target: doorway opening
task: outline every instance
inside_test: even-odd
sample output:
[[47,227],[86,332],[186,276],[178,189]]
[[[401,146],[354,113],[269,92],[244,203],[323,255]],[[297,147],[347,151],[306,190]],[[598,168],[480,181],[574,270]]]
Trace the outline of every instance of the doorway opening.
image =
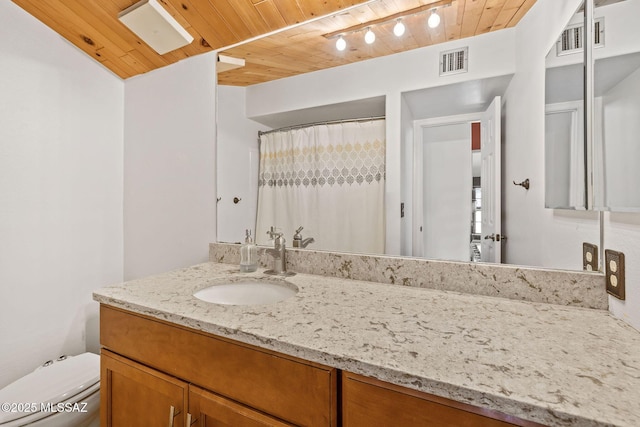
[[500,262],[500,195],[500,97],[496,97],[485,112],[414,121],[413,246],[413,255],[433,259],[468,261]]

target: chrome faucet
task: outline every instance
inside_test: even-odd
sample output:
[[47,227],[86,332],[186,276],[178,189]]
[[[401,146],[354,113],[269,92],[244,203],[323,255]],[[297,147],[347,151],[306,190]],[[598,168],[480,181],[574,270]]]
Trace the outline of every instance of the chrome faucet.
[[302,237],[300,233],[303,229],[302,225],[295,231],[295,233],[293,237],[293,247],[298,248],[305,248],[310,244],[314,242],[315,242],[314,238],[310,238],[302,239]]
[[264,272],[265,274],[287,276],[291,276],[295,274],[286,270],[286,254],[285,239],[282,232],[277,232],[273,225],[267,233],[274,242],[274,249],[267,249],[266,253],[273,257],[273,268]]

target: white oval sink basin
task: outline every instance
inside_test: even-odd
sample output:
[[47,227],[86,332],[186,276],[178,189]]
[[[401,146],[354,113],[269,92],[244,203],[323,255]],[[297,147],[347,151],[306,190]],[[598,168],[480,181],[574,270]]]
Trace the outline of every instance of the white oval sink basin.
[[291,297],[297,294],[298,288],[293,284],[283,281],[271,281],[256,279],[244,279],[232,282],[228,281],[210,286],[192,294],[197,298],[203,301],[219,304],[230,305],[250,305],[269,304],[279,302]]

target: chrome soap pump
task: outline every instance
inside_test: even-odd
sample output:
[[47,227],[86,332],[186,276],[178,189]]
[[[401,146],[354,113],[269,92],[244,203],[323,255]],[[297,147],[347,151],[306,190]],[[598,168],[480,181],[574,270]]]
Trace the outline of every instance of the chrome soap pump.
[[248,228],[246,231],[245,243],[241,246],[240,253],[241,257],[240,266],[240,272],[253,272],[257,270],[257,246],[255,245],[251,236],[251,232]]

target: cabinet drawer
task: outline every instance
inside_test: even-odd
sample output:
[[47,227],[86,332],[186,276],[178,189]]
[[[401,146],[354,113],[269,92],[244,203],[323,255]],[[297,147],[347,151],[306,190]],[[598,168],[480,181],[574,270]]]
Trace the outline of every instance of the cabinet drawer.
[[480,408],[398,386],[374,379],[346,372],[342,372],[342,418],[344,427],[394,426],[455,427],[505,427],[512,426],[535,427],[543,427],[539,424],[523,420],[497,412]]
[[103,305],[101,309],[100,338],[102,346],[114,352],[244,404],[298,425],[319,426],[335,426],[337,422],[337,373],[334,369],[201,332]]
[[213,426],[254,427],[294,427],[291,425],[266,415],[195,386],[191,385],[189,389],[189,411],[192,415],[194,420],[198,422],[197,425],[202,427]]

